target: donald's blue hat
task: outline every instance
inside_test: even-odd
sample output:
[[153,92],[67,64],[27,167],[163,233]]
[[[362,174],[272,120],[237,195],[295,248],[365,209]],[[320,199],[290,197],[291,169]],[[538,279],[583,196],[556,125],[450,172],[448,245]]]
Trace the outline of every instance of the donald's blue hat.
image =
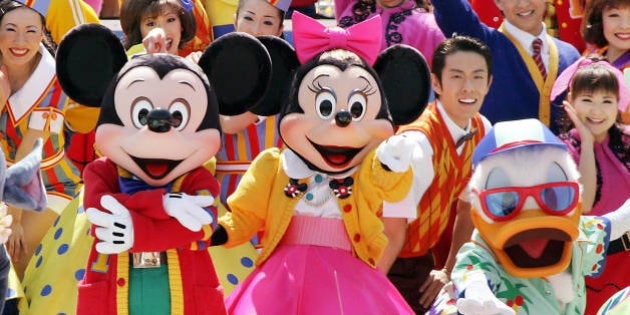
[[521,120],[506,121],[496,123],[490,131],[484,137],[477,146],[473,154],[472,162],[474,167],[487,157],[501,153],[525,147],[534,146],[552,146],[567,150],[567,146],[556,137],[542,122],[537,119],[523,119]]

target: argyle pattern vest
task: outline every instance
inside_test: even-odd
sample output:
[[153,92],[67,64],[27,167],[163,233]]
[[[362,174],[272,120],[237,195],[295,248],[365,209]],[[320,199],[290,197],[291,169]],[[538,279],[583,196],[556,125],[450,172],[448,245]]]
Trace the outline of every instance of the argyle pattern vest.
[[417,209],[418,213],[417,219],[410,224],[407,231],[406,242],[398,257],[415,257],[425,255],[439,240],[449,221],[451,207],[467,184],[472,172],[472,155],[475,148],[485,133],[483,122],[479,113],[471,119],[471,130],[478,127],[478,132],[468,141],[464,145],[462,155],[458,155],[451,135],[435,103],[431,103],[418,120],[399,129],[398,133],[410,130],[416,130],[424,133],[432,145],[433,151],[432,161],[435,173],[433,181],[422,197]]

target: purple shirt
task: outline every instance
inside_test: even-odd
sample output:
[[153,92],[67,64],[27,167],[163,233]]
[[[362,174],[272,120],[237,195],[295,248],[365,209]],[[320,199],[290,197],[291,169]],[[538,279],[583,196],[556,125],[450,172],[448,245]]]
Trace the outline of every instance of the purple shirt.
[[[596,199],[592,209],[589,215],[596,215],[600,216],[618,209],[630,196],[630,161],[622,161],[611,149],[609,145],[609,136],[601,143],[594,142],[594,148],[595,158],[597,165],[597,188]],[[580,155],[580,145],[575,143],[572,139],[563,139],[576,163],[579,163]],[[571,137],[580,140],[578,132],[574,129],[570,131]],[[623,132],[628,134],[628,128]]]
[[345,28],[374,16],[380,13],[383,23],[383,32],[385,37],[382,42],[382,50],[395,44],[407,44],[419,50],[424,56],[429,66],[431,66],[431,60],[434,50],[445,38],[441,30],[437,25],[433,14],[421,8],[416,8],[415,0],[408,0],[401,5],[393,8],[383,9],[374,4],[366,5],[361,5],[358,0],[335,0],[335,14],[339,26]]

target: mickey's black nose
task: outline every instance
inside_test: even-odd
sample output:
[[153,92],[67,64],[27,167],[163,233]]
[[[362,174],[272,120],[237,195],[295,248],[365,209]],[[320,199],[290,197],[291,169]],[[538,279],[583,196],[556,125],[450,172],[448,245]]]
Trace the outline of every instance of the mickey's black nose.
[[168,132],[171,127],[171,121],[172,117],[170,112],[167,109],[157,108],[150,111],[147,117],[147,122],[149,130],[154,132],[161,133]]
[[336,124],[340,127],[345,127],[351,123],[352,119],[352,118],[351,114],[347,111],[339,111],[335,116],[335,120]]

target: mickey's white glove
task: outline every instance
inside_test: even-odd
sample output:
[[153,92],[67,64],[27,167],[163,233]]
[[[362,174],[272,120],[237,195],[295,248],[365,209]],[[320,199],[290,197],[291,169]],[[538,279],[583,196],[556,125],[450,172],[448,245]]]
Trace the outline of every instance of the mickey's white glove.
[[101,206],[112,213],[106,213],[94,208],[88,208],[86,211],[87,218],[93,225],[100,226],[94,230],[97,238],[100,242],[96,244],[96,249],[99,253],[106,254],[117,254],[129,250],[133,245],[134,240],[132,220],[128,209],[117,201],[113,196],[107,195],[101,196]]
[[415,142],[409,138],[404,134],[399,135],[395,135],[380,144],[377,149],[376,154],[379,160],[391,170],[395,172],[406,172],[410,166],[415,146]]
[[464,298],[459,298],[456,303],[457,308],[459,312],[465,315],[493,315],[497,314],[504,315],[515,315],[515,311],[500,300],[498,299],[490,289],[485,275],[482,271],[469,273],[467,280],[467,286],[464,293]]
[[203,208],[212,205],[214,202],[214,197],[207,195],[190,195],[183,193],[168,193],[163,196],[163,203],[166,213],[178,220],[183,226],[192,231],[200,231],[203,225],[211,224],[213,220],[210,214]]

